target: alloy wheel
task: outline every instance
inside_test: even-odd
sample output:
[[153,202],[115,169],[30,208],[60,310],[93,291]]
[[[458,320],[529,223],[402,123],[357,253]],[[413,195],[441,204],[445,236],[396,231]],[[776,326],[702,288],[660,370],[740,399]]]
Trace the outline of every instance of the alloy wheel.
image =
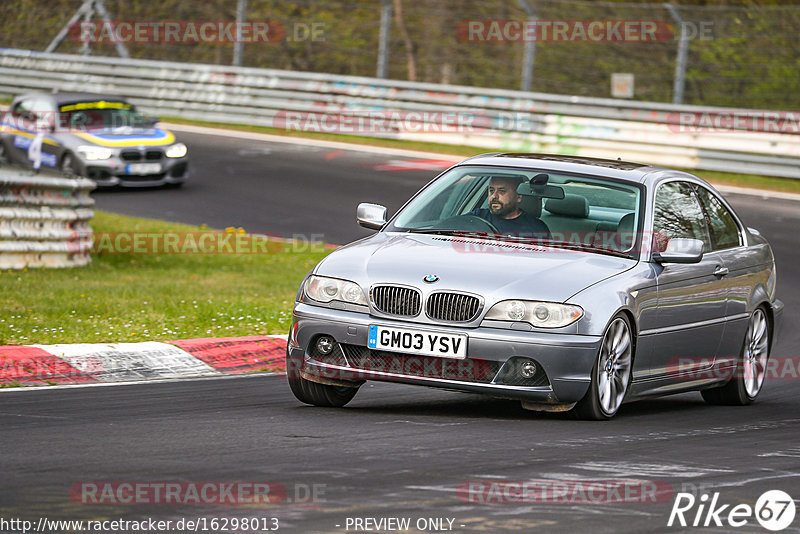
[[624,398],[631,375],[632,353],[631,333],[626,321],[618,317],[609,326],[602,343],[597,369],[597,377],[599,402],[602,409],[607,415],[613,415],[619,408]]
[[755,398],[763,385],[769,351],[769,337],[767,320],[763,311],[759,307],[752,315],[748,328],[743,357],[744,386],[747,394],[750,398]]

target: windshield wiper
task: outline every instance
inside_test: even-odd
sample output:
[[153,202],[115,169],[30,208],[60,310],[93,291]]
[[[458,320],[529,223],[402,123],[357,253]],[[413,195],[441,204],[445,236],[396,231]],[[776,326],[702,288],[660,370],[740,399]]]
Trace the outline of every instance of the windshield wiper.
[[406,231],[410,233],[441,235],[465,237],[476,237],[489,238],[494,237],[497,235],[484,232],[480,232],[464,230],[433,229],[432,229],[410,229]]
[[479,232],[474,232],[462,230],[430,229],[408,229],[408,233],[441,235],[463,237],[467,237],[500,240],[510,241],[528,244],[544,246],[597,253],[628,259],[632,259],[630,254],[624,252],[603,248],[581,243],[562,241],[555,241],[540,237],[522,236],[511,234]]
[[528,244],[583,251],[598,253],[631,259],[630,254],[623,252],[582,243],[569,241],[558,241],[540,237],[526,236],[522,236],[511,234],[494,234],[491,236],[497,239],[501,239]]
[[410,233],[423,234],[446,235],[453,235],[455,231],[451,230],[439,229],[408,229],[407,232]]
[[560,241],[547,241],[541,242],[540,243],[546,246],[551,246],[555,248],[562,248],[572,250],[577,250],[604,254],[623,258],[632,259],[630,254],[623,252],[591,245],[581,243]]

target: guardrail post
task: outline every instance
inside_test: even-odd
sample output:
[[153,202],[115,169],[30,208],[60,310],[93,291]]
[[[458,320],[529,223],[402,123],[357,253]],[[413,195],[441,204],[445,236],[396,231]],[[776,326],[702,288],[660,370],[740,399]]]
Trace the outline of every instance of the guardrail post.
[[[535,55],[536,39],[533,39],[525,39],[523,64],[522,68],[521,83],[520,87],[522,91],[531,91]],[[527,14],[527,24],[536,24],[537,19],[535,11],[527,0],[518,0],[518,3]],[[523,37],[527,32],[523,31],[522,33]]]
[[392,12],[392,5],[391,0],[381,0],[380,32],[379,37],[379,45],[376,78],[387,78],[389,40]]
[[246,18],[247,0],[238,0],[237,4],[236,21],[236,41],[234,44],[233,66],[242,66],[242,61],[243,47],[242,24]]
[[677,26],[680,28],[680,34],[676,61],[672,104],[683,104],[685,80],[687,62],[689,41],[687,32],[684,26],[684,20],[675,6],[669,3],[665,3],[664,6],[669,12]]

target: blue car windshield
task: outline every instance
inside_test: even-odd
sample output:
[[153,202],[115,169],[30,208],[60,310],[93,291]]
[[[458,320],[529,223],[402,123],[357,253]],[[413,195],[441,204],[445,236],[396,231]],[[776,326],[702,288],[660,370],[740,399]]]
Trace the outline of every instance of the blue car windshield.
[[59,111],[60,115],[59,121],[63,125],[68,125],[71,129],[92,131],[101,130],[116,131],[116,130],[149,128],[152,124],[131,105],[123,102],[81,102],[62,106]]
[[577,247],[631,254],[637,247],[643,197],[641,185],[597,176],[572,175],[540,170],[478,166],[459,166],[447,172],[427,187],[408,203],[385,230],[392,231],[431,233],[463,232],[485,234],[496,237],[556,244],[571,244]]

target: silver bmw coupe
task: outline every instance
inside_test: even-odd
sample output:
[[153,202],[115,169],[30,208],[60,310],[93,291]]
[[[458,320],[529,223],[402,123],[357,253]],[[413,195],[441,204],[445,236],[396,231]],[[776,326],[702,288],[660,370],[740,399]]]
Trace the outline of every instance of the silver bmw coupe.
[[427,184],[387,221],[385,207],[373,204],[358,205],[357,222],[377,233],[332,252],[305,277],[297,294],[287,346],[287,373],[292,392],[303,403],[320,406],[344,406],[367,379],[435,387],[520,400],[524,409],[573,412],[584,419],[610,419],[626,400],[698,390],[709,404],[750,405],[761,391],[784,306],[776,297],[775,263],[770,245],[756,230],[746,227],[728,203],[706,181],[685,172],[621,161],[550,155],[497,153],[473,157],[455,165]]

